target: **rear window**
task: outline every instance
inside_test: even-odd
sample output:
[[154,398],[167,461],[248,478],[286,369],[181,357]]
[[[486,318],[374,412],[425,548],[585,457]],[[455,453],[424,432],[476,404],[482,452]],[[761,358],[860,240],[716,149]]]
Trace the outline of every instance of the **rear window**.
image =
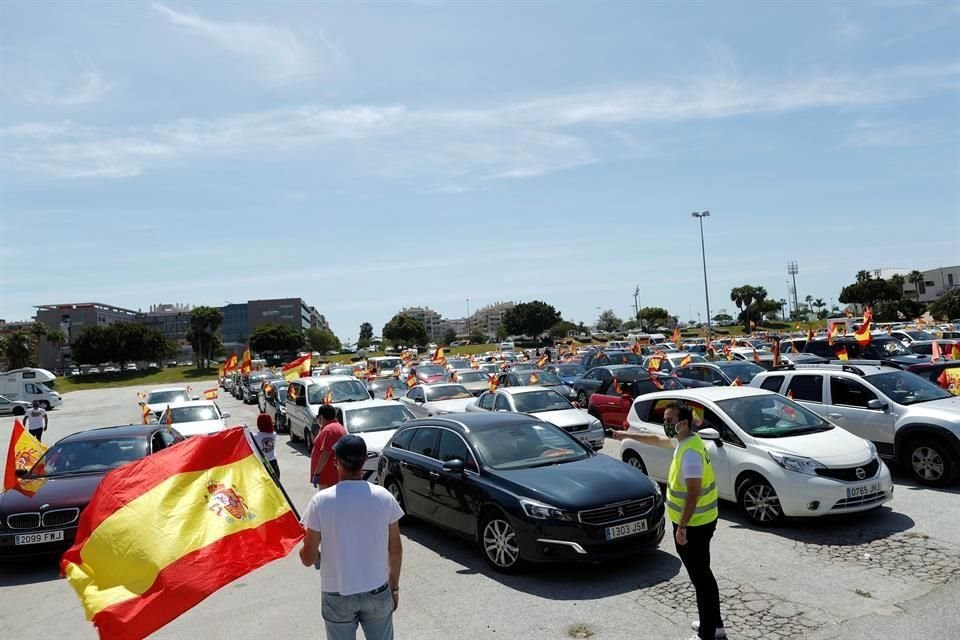
[[799,401],[822,402],[823,378],[821,375],[794,375],[790,382],[787,393],[791,395],[793,399]]
[[777,375],[766,377],[761,383],[761,388],[775,392],[779,392],[785,376]]

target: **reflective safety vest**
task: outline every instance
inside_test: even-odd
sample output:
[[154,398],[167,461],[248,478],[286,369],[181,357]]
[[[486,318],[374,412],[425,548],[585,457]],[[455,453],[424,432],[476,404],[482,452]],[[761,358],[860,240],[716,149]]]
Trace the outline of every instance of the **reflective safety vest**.
[[718,492],[709,455],[700,436],[694,433],[680,443],[670,466],[667,489],[667,498],[665,504],[668,517],[674,523],[679,525],[687,493],[686,485],[682,476],[682,457],[687,450],[694,450],[703,459],[703,467],[702,488],[693,514],[688,523],[689,526],[698,526],[710,523],[718,518]]

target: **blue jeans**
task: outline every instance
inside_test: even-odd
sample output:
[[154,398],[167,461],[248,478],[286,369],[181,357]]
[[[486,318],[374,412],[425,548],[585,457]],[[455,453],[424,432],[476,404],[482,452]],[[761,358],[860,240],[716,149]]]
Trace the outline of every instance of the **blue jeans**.
[[366,640],[393,640],[394,634],[392,618],[393,610],[393,600],[390,590],[387,588],[376,594],[367,592],[345,596],[326,592],[322,593],[322,615],[324,620],[327,640],[355,640],[358,624],[362,627]]

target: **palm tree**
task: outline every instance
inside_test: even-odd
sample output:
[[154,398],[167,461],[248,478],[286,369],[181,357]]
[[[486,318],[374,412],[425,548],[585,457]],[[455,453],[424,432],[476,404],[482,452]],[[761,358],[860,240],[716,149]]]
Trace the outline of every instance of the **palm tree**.
[[63,352],[62,350],[63,344],[67,342],[67,336],[58,328],[47,333],[46,338],[47,342],[55,346],[58,351],[58,363],[61,368],[63,367]]
[[31,342],[30,335],[23,331],[17,331],[7,336],[4,352],[10,369],[15,369],[29,366],[31,353]]
[[920,284],[923,283],[924,279],[923,273],[917,270],[911,271],[907,277],[908,281],[915,286],[915,291],[917,299],[919,299],[920,293]]
[[862,283],[872,279],[871,275],[869,271],[863,270],[859,270],[856,275],[856,283]]
[[822,299],[818,298],[813,301],[813,305],[817,310],[817,314],[819,318],[822,313],[822,309],[826,306],[826,302]]
[[730,295],[730,299],[737,307],[741,312],[743,311],[744,301],[745,289],[742,285],[741,287],[736,287],[731,289]]
[[41,340],[48,332],[47,326],[36,321],[30,328],[30,334],[35,338],[35,351],[37,358],[37,362],[39,360]]
[[889,278],[889,283],[895,287],[897,291],[900,295],[902,297],[905,284],[906,284],[906,279],[903,275],[899,274],[895,274]]

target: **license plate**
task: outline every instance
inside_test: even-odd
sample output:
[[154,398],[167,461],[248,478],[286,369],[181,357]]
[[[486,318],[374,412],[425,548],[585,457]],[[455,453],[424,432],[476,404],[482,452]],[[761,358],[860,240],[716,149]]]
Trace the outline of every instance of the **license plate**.
[[605,534],[606,540],[610,540],[646,532],[648,527],[647,520],[639,520],[605,528]]
[[37,533],[21,534],[15,536],[15,545],[39,544],[64,540],[64,533],[61,529],[56,531],[49,531]]
[[871,483],[847,488],[846,492],[847,498],[860,498],[880,491],[880,482],[873,482]]

